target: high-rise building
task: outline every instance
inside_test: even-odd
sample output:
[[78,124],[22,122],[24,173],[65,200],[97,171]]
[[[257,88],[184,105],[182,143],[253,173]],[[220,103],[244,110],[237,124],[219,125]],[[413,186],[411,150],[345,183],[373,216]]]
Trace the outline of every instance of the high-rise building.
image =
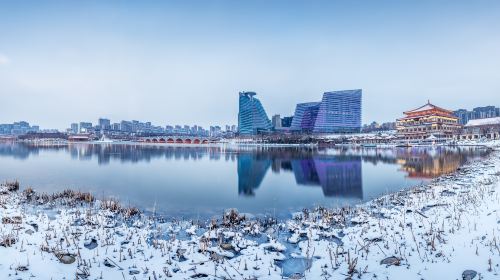
[[460,109],[453,112],[454,115],[459,118],[459,122],[462,126],[466,124],[471,120],[489,118],[500,117],[500,108],[493,106],[487,106],[483,107],[478,107],[474,108],[471,112],[465,109]]
[[277,114],[272,117],[272,126],[275,128],[279,128],[283,127],[281,125],[281,118],[279,114]]
[[90,122],[80,122],[79,126],[80,130],[80,132],[87,132],[88,130],[92,128],[92,123]]
[[120,124],[120,130],[124,132],[132,132],[132,123],[129,121],[122,120]]
[[290,116],[286,117],[283,117],[282,120],[282,127],[291,127],[291,125],[293,121],[294,116]]
[[172,134],[174,131],[174,127],[170,125],[166,125],[165,130],[167,134]]
[[28,122],[24,121],[18,121],[20,122],[15,122],[11,124],[0,124],[0,134],[25,135],[24,134],[31,132],[36,132],[40,131],[39,126],[35,125],[31,126]]
[[307,103],[301,103],[297,104],[292,122],[290,128],[290,130],[305,132],[312,132],[314,128],[318,114],[321,102],[309,102]]
[[101,118],[99,118],[98,123],[99,123],[99,127],[100,129],[109,130],[111,128],[111,124],[109,119]]
[[221,135],[222,131],[221,127],[219,126],[211,126],[210,129],[210,136],[213,137],[219,137]]
[[238,125],[240,135],[256,135],[260,131],[268,131],[272,129],[272,125],[260,101],[255,97],[256,93],[254,92],[239,92],[239,102]]
[[78,123],[72,123],[71,126],[71,132],[75,134],[77,134],[79,132],[79,128]]
[[355,90],[349,90],[325,92],[322,99],[313,131],[315,133],[355,133],[360,132],[361,126],[361,111],[362,89],[357,89]]
[[463,125],[467,124],[468,121],[472,119],[474,119],[473,114],[474,113],[465,109],[460,109],[453,112],[453,113],[458,119],[459,124]]
[[494,106],[487,106],[483,107],[477,107],[473,109],[475,119],[493,118],[496,117],[500,116],[500,108],[498,108]]

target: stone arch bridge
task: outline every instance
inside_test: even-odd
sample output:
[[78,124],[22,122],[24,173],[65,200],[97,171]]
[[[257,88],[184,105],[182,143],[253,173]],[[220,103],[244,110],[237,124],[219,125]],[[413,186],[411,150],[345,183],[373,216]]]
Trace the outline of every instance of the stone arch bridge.
[[142,137],[138,139],[139,142],[146,143],[154,143],[175,144],[206,144],[215,142],[214,140],[207,137],[184,136],[154,136],[150,137]]

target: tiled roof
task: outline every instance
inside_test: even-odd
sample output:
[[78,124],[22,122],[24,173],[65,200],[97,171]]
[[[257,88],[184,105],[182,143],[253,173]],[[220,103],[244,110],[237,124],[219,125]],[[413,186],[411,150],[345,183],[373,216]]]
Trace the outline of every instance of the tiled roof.
[[448,112],[452,112],[448,110],[447,110],[432,104],[429,101],[428,103],[420,107],[413,110],[408,111],[404,112],[405,114],[419,112],[435,109]]

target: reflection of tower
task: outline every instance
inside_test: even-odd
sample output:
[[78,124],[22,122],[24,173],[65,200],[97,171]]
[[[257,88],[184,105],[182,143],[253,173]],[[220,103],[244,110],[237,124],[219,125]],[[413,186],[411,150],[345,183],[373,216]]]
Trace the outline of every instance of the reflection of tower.
[[362,177],[361,157],[354,156],[346,159],[334,160],[336,159],[322,159],[318,158],[314,160],[320,183],[322,184],[323,190],[325,196],[332,196],[353,197],[363,199]]
[[292,165],[297,184],[302,185],[317,185],[322,187],[324,195],[328,197],[334,196],[363,198],[362,181],[361,157],[357,156],[351,156],[344,158],[325,158],[319,157],[300,160],[292,160]]
[[282,163],[281,159],[276,158],[272,160],[272,169],[273,173],[280,173]]
[[397,154],[399,163],[402,165],[402,169],[408,173],[408,177],[413,178],[434,178],[446,174],[453,173],[460,166],[465,163],[467,157],[463,154],[444,149],[429,150],[425,149],[413,149],[411,150],[401,151]]
[[239,154],[238,157],[237,171],[238,173],[238,190],[239,194],[248,195],[254,195],[254,189],[258,188],[262,182],[265,176],[267,171],[271,165],[272,161],[270,158],[264,159],[260,158],[252,154]]
[[292,160],[291,163],[294,173],[297,184],[302,185],[320,185],[318,175],[315,166],[314,161],[311,157],[307,159],[297,160]]

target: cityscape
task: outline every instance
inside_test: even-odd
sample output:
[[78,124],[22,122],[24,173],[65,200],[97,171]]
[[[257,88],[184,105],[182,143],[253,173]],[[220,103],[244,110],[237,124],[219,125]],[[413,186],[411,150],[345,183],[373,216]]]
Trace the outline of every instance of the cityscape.
[[121,0],[25,0],[0,2],[0,280],[91,280],[189,280],[332,280],[336,279],[385,280],[499,280],[500,271],[500,0],[345,1],[339,0],[193,0],[143,1]]
[[[64,131],[53,129],[42,129],[37,125],[31,125],[24,120],[10,124],[0,124],[0,138],[5,139],[44,139],[78,141],[90,141],[104,138],[119,140],[146,141],[147,137],[162,136],[181,136],[204,137],[212,142],[218,142],[230,139],[237,139],[272,142],[278,139],[283,143],[296,141],[306,136],[309,142],[313,143],[332,135],[346,137],[357,135],[368,143],[377,135],[388,133],[394,136],[390,142],[398,143],[411,141],[415,144],[429,142],[448,142],[462,140],[491,140],[500,139],[500,108],[493,106],[477,107],[469,111],[465,109],[451,110],[438,107],[429,101],[421,107],[404,112],[405,116],[394,121],[380,124],[376,121],[362,125],[362,89],[325,92],[320,102],[297,103],[293,115],[282,117],[276,113],[270,119],[256,92],[240,92],[237,121],[238,125],[212,126],[206,129],[199,125],[167,125],[163,126],[137,120],[114,122],[106,118],[99,118],[97,123],[82,121],[73,123]],[[164,140],[160,143],[168,143],[164,138],[157,138]]]

